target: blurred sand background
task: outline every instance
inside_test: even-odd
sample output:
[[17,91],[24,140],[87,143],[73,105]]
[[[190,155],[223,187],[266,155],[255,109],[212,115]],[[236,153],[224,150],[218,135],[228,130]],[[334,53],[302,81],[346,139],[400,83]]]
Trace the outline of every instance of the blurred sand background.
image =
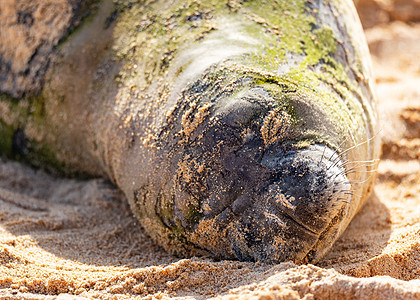
[[53,299],[98,298],[103,299],[192,297],[197,298],[222,297],[226,298],[299,299],[420,299],[420,0],[358,0],[357,3],[372,54],[380,118],[382,122],[383,150],[375,192],[325,258],[316,265],[299,266],[289,263],[274,265],[228,261],[216,261],[205,258],[181,259],[168,255],[147,237],[133,216],[119,191],[102,179],[84,181],[55,177],[15,162],[0,159],[0,299]]

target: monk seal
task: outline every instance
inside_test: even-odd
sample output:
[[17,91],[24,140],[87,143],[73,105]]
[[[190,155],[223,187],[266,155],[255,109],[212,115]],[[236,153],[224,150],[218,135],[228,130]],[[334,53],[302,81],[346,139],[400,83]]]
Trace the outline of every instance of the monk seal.
[[58,34],[51,28],[43,33],[55,39],[39,38],[40,46],[34,50],[22,72],[17,68],[19,57],[10,55],[9,43],[3,43],[0,62],[5,73],[1,78],[0,119],[1,150],[8,155],[37,165],[75,175],[106,176],[123,191],[134,213],[148,234],[168,251],[180,256],[209,255],[219,259],[277,262],[292,260],[298,263],[317,262],[345,229],[371,192],[378,158],[377,125],[368,50],[352,1],[280,1],[200,0],[114,1],[91,1],[90,16],[78,19],[80,24],[73,24],[81,9],[69,9],[72,16]]

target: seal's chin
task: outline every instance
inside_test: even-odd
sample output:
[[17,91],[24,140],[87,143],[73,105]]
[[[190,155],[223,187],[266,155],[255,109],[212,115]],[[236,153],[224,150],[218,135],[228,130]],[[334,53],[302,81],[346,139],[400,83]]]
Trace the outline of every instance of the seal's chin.
[[[267,151],[260,162],[269,169],[271,174],[268,185],[256,195],[250,196],[258,198],[251,201],[244,199],[237,199],[232,205],[232,210],[237,216],[228,229],[228,239],[237,258],[241,260],[276,262],[291,260],[298,262],[314,262],[323,255],[342,232],[342,220],[347,216],[350,198],[349,192],[351,187],[340,159],[336,153],[328,146],[317,144],[303,149],[280,153],[273,151]],[[241,207],[240,203],[252,203],[249,207]]]

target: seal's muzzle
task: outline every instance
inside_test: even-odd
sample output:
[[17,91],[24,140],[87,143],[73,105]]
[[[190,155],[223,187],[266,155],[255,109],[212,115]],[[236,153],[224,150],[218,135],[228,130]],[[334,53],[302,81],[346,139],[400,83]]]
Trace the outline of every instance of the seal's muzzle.
[[[247,202],[253,204],[245,207],[229,230],[228,237],[238,258],[242,260],[258,260],[275,262],[289,260],[299,261],[308,260],[312,261],[317,251],[317,245],[321,239],[336,239],[336,234],[325,235],[324,233],[334,231],[339,232],[340,221],[347,213],[350,186],[339,158],[330,147],[317,144],[304,149],[294,150],[286,152],[272,150],[265,153],[261,161],[271,172],[268,186],[258,194],[247,196],[256,198]],[[231,207],[235,213],[235,202],[241,201],[246,203],[246,201],[237,199]],[[323,253],[328,249],[322,249]]]

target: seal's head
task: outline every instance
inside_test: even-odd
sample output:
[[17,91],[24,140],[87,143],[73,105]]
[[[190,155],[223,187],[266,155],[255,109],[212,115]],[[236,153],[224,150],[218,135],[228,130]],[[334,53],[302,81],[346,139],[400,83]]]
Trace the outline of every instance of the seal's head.
[[[205,199],[202,206],[203,219],[214,219],[213,225],[221,232],[219,244],[225,247],[212,248],[212,252],[221,257],[226,257],[226,253],[233,252],[235,257],[241,260],[276,262],[290,260],[297,262],[316,261],[325,253],[344,230],[342,220],[347,216],[351,199],[350,186],[340,155],[327,144],[312,144],[298,147],[293,141],[282,139],[277,141],[272,138],[267,146],[267,119],[276,119],[280,124],[276,130],[277,137],[282,134],[286,136],[290,123],[286,114],[276,109],[259,113],[256,102],[245,100],[247,96],[237,100],[230,99],[229,104],[218,109],[215,125],[204,135],[203,144],[209,149],[213,149],[220,163],[215,163],[211,175],[214,179],[205,182],[212,195]],[[254,89],[253,93],[255,101],[257,93]],[[248,124],[247,130],[243,129],[244,124]],[[271,127],[277,125],[272,121]]]
[[[162,189],[156,196],[156,201],[144,215],[156,214],[154,227],[165,226],[155,239],[167,236],[168,243],[166,249],[171,250],[171,244],[178,254],[181,245],[186,251],[181,255],[198,254],[190,249],[200,249],[220,258],[236,258],[240,260],[274,262],[290,260],[297,262],[315,262],[326,252],[346,227],[353,211],[351,188],[342,159],[330,143],[322,141],[334,136],[334,129],[317,109],[299,93],[286,86],[280,86],[287,98],[274,97],[272,93],[264,87],[253,85],[242,78],[240,84],[236,81],[231,89],[228,84],[222,90],[208,86],[204,79],[184,93],[181,104],[172,116],[172,131],[179,134],[165,138],[171,144],[161,148],[172,149],[166,156],[171,158],[171,164],[159,169],[176,176],[167,178],[158,174],[155,181],[162,180]],[[314,132],[322,138],[313,138]],[[184,99],[195,99],[189,102]]]

